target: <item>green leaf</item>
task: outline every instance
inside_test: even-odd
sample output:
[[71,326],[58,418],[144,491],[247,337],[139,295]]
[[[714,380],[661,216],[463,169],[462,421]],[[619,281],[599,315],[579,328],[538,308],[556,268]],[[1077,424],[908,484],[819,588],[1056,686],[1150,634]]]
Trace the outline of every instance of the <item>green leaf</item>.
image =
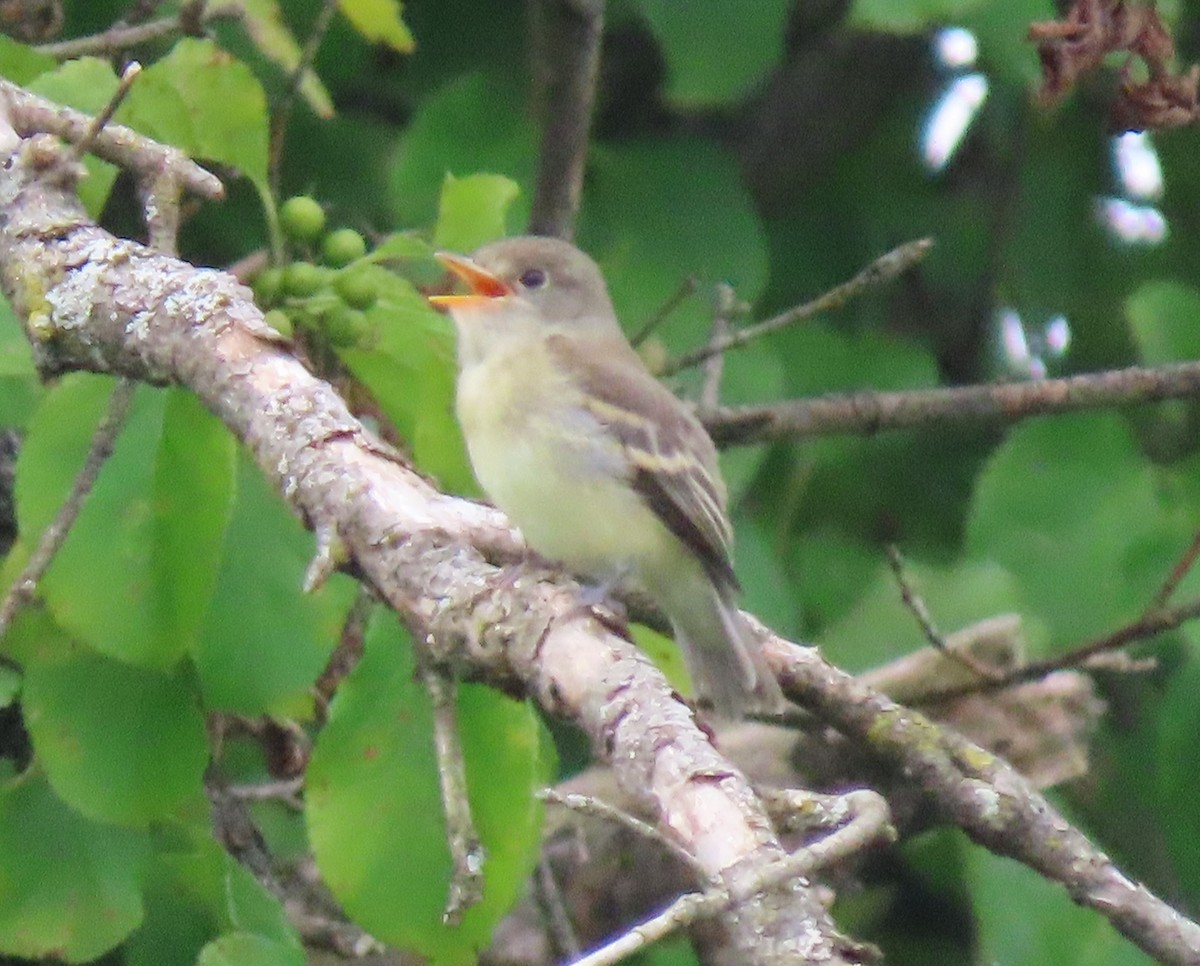
[[28,774],[8,781],[0,790],[0,951],[7,955],[37,959],[50,957],[72,963],[89,962],[118,945],[142,920],[143,910],[139,884],[140,872],[148,846],[144,833],[93,823],[64,805],[40,776]]
[[[57,621],[71,634],[105,654],[143,665],[165,667],[179,658],[191,645],[215,580],[216,553],[227,521],[233,444],[222,426],[180,390],[158,391],[142,387],[137,392],[129,417],[80,514],[41,585]],[[16,491],[20,531],[34,539],[56,515],[83,463],[94,430],[107,404],[113,381],[102,377],[80,375],[63,378],[46,396],[33,418],[17,467]]]
[[0,665],[0,709],[11,707],[18,697],[22,688],[23,675],[18,671],[5,665]]
[[[1059,18],[1059,10],[1053,0],[1011,0],[1005,3],[980,3],[975,0],[932,0],[934,4],[961,5],[963,16],[958,22],[974,32],[978,40],[982,63],[986,68],[998,95],[1002,95],[1000,84],[1008,85],[1009,92],[1015,88],[1019,96],[1028,96],[1019,88],[1039,84],[1042,74],[1036,47],[1028,39],[1028,30],[1032,23],[1053,21]],[[1080,224],[1060,215],[1067,209],[1061,208],[1059,221],[1065,227],[1078,228]],[[1060,129],[1053,135],[1066,146],[1071,143]],[[882,10],[888,0],[868,0],[872,5]],[[1068,150],[1077,151],[1079,145],[1072,145]],[[1081,184],[1090,179],[1078,178]],[[954,22],[944,18],[941,23]]]
[[[858,602],[843,618],[825,629],[818,642],[829,659],[848,669],[863,670],[886,663],[929,644],[917,622],[903,602],[892,571],[877,553],[874,575]],[[947,635],[992,615],[1016,610],[1020,603],[1019,589],[1011,574],[995,563],[963,561],[952,567],[934,567],[910,558],[906,562],[906,576],[923,598],[938,629]],[[1032,637],[1040,643],[1045,632],[1026,623],[1021,626],[1027,642]]]
[[[259,53],[275,64],[287,75],[292,75],[301,62],[302,48],[284,20],[279,0],[224,0],[207,5],[212,13],[221,8],[239,12],[241,25]],[[315,114],[322,119],[330,119],[334,113],[332,98],[316,72],[310,69],[306,71],[299,84],[298,91]]]
[[344,616],[355,591],[350,579],[335,574],[323,588],[311,594],[302,593],[305,571],[315,550],[314,538],[302,529],[247,456],[240,467],[237,493],[226,539],[217,584],[193,653],[207,707],[247,714],[275,713],[305,715],[312,709],[307,694],[337,642]]
[[503,237],[506,233],[506,216],[513,202],[520,194],[519,186],[509,178],[499,175],[477,174],[459,178],[447,173],[440,198],[438,219],[434,235],[435,247],[460,252],[470,252],[482,244]]
[[8,300],[0,297],[0,377],[36,378],[36,371],[34,367],[31,348],[20,321],[16,317]]
[[175,145],[194,157],[221,162],[237,168],[253,182],[263,197],[270,197],[267,179],[269,125],[265,94],[251,70],[208,40],[185,38],[179,41],[168,55],[147,68],[116,115],[118,119],[148,135]]
[[1175,525],[1163,516],[1154,472],[1147,466],[1121,417],[1108,414],[1083,414],[1027,423],[1013,432],[988,463],[980,478],[968,523],[967,546],[979,558],[997,560],[1013,574],[1030,611],[1044,620],[1061,646],[1107,630],[1139,613],[1168,572],[1180,550]]
[[1046,881],[1032,870],[1006,858],[997,857],[981,848],[970,849],[967,866],[978,933],[976,961],[1002,963],[1006,966],[1123,966],[1150,966],[1154,961],[1124,939],[1100,913],[1075,905],[1061,886]]
[[6,299],[0,298],[0,426],[24,427],[35,410],[43,390],[34,367],[31,349],[22,326]]
[[167,815],[188,796],[201,793],[203,773],[208,761],[207,734],[194,686],[186,674],[167,675],[129,665],[85,651],[51,628],[43,627],[35,647],[26,656],[22,705],[33,748],[57,794],[87,818],[136,826]]
[[786,22],[793,3],[789,0],[728,0],[702,10],[676,0],[638,0],[636,5],[653,29],[667,58],[668,74],[667,94],[677,105],[688,107],[725,103],[746,96],[782,58]]
[[[699,280],[701,296],[682,305],[656,332],[675,354],[706,342],[712,317],[711,288],[717,281],[732,284],[741,299],[753,302],[764,288],[768,270],[766,239],[733,157],[708,141],[680,138],[661,141],[638,141],[593,151],[579,228],[580,244],[602,265],[617,311],[627,331],[636,331],[670,298],[690,275]],[[733,352],[730,365],[741,365]]]
[[396,0],[338,0],[339,8],[358,32],[370,41],[384,43],[400,53],[411,53],[416,47],[411,33],[401,18],[401,4]]
[[222,937],[204,947],[196,962],[198,966],[305,966],[307,959],[302,950],[282,945],[251,933],[233,933]]
[[960,21],[981,4],[981,0],[854,0],[849,15],[849,22],[860,26],[896,32],[919,32],[946,23]]
[[1200,682],[1200,663],[1196,659],[1197,650],[1193,644],[1190,662],[1170,678],[1159,709],[1157,744],[1150,749],[1143,743],[1137,750],[1141,761],[1154,763],[1157,798],[1154,810],[1165,841],[1163,850],[1164,858],[1169,857],[1171,874],[1176,877],[1184,895],[1200,894],[1200,856],[1195,847],[1200,828],[1200,814],[1196,809],[1195,786],[1195,749],[1200,738],[1200,719],[1195,698],[1197,686]]
[[392,206],[397,222],[413,225],[434,224],[446,174],[467,174],[480,170],[508,176],[524,189],[510,217],[513,224],[524,224],[528,217],[528,201],[534,180],[539,132],[521,108],[523,92],[513,89],[511,77],[502,79],[476,74],[459,79],[425,101],[404,132],[392,178]]
[[1143,363],[1148,365],[1200,359],[1200,292],[1190,285],[1171,280],[1145,282],[1126,299],[1125,310]]
[[459,493],[473,493],[477,490],[454,413],[455,360],[452,324],[436,312],[408,280],[378,268],[379,299],[366,315],[375,337],[368,346],[339,348],[339,357],[367,388],[388,418],[411,447],[416,464],[439,480],[442,486]]
[[226,933],[238,932],[255,935],[271,943],[298,951],[301,945],[280,902],[213,839],[210,827],[173,827],[174,841],[162,835],[158,849],[148,862],[145,877],[145,921],[125,945],[125,966],[193,966],[202,947]]
[[237,449],[232,435],[191,393],[177,389],[167,391],[153,484],[155,521],[153,579],[164,635],[190,650],[197,636],[216,585],[225,533],[232,513]]
[[393,615],[381,614],[368,631],[365,656],[337,691],[327,725],[318,738],[309,767],[306,811],[315,855],[324,880],[353,919],[383,941],[417,950],[437,964],[473,963],[496,923],[517,897],[537,855],[541,810],[531,793],[548,778],[540,753],[538,723],[530,709],[481,686],[460,686],[459,717],[473,816],[486,852],[484,898],[455,929],[442,924],[450,870],[433,744],[429,697],[414,681],[411,648]]
[[5,35],[0,35],[0,75],[13,82],[23,86],[27,85],[38,76],[55,68],[58,64],[52,57],[38,52],[31,47],[20,43]]

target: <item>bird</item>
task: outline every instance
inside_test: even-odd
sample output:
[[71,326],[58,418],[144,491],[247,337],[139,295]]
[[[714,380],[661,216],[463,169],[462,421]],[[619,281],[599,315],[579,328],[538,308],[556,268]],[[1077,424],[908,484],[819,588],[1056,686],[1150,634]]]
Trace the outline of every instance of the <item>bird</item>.
[[550,237],[520,236],[489,243],[468,257],[439,251],[438,260],[469,287],[469,294],[431,295],[430,303],[451,316],[457,332],[456,410],[475,475],[485,493],[519,527],[532,550],[605,587],[628,582],[647,592],[667,614],[696,689],[718,716],[735,717],[781,710],[783,695],[762,654],[760,641],[736,605],[740,589],[731,562],[733,535],[715,445],[693,412],[650,372],[623,333],[600,268],[587,254],[566,241]]

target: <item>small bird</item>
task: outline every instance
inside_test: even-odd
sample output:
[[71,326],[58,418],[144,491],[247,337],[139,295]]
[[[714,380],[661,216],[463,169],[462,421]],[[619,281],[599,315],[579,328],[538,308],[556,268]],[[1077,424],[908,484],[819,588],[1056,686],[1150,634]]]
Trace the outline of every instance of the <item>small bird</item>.
[[583,576],[611,583],[631,579],[649,593],[668,614],[697,688],[721,716],[778,711],[784,701],[777,681],[766,666],[758,640],[735,605],[739,586],[731,565],[732,530],[726,512],[727,498],[713,443],[695,416],[648,371],[622,332],[599,268],[587,255],[565,241],[542,237],[517,237],[485,245],[468,258],[441,252],[437,258],[468,285],[472,294],[432,296],[432,305],[450,313],[458,333],[457,412],[476,476],[487,495],[520,527],[532,549]]

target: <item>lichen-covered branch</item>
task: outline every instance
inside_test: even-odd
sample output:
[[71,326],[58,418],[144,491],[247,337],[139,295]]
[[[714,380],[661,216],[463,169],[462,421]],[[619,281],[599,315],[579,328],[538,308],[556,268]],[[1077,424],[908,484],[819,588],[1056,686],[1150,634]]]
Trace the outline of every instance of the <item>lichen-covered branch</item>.
[[245,443],[268,478],[309,527],[339,541],[352,569],[400,614],[431,653],[428,659],[535,697],[547,710],[579,723],[628,793],[738,902],[719,917],[739,963],[858,963],[857,946],[839,936],[817,892],[801,879],[761,893],[751,887],[786,855],[764,809],[742,774],[719,754],[663,677],[635,647],[579,607],[576,586],[548,570],[508,581],[492,561],[516,560],[524,549],[502,514],[440,493],[354,418],[331,387],[308,372],[264,322],[249,290],[224,273],[203,269],[104,232],[88,220],[73,191],[79,172],[54,139],[43,134],[21,141],[11,127],[0,131],[0,149],[10,160],[0,175],[0,282],[33,340],[35,359],[46,374],[83,368],[187,387]]
[[718,446],[748,445],[765,441],[834,434],[870,435],[882,431],[960,423],[1009,423],[1039,415],[1200,396],[1200,363],[1190,362],[1150,367],[1136,367],[1028,382],[989,384],[893,392],[863,391],[724,409],[701,416]]
[[1121,872],[1111,860],[1074,827],[1007,762],[920,714],[897,704],[824,661],[816,651],[776,639],[767,644],[768,661],[779,672],[785,692],[919,788],[936,807],[942,818],[964,829],[975,840],[995,852],[1018,860],[1065,887],[1073,900],[1104,915],[1124,935],[1161,963],[1192,966],[1200,961],[1200,927]]

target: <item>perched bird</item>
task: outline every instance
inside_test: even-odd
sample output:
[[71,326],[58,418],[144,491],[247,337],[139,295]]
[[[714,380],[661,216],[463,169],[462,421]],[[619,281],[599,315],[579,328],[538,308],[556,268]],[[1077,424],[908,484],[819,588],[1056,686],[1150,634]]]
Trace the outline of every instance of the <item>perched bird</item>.
[[493,501],[519,526],[532,548],[585,576],[606,581],[633,580],[655,598],[671,620],[697,688],[721,715],[777,710],[783,702],[778,683],[765,665],[757,639],[736,607],[738,584],[730,562],[732,535],[714,444],[693,414],[648,371],[623,334],[599,269],[587,255],[568,243],[553,238],[519,237],[485,245],[469,259],[444,253],[437,257],[469,286],[472,294],[433,296],[431,302],[451,315],[458,331],[457,411],[477,479]]

